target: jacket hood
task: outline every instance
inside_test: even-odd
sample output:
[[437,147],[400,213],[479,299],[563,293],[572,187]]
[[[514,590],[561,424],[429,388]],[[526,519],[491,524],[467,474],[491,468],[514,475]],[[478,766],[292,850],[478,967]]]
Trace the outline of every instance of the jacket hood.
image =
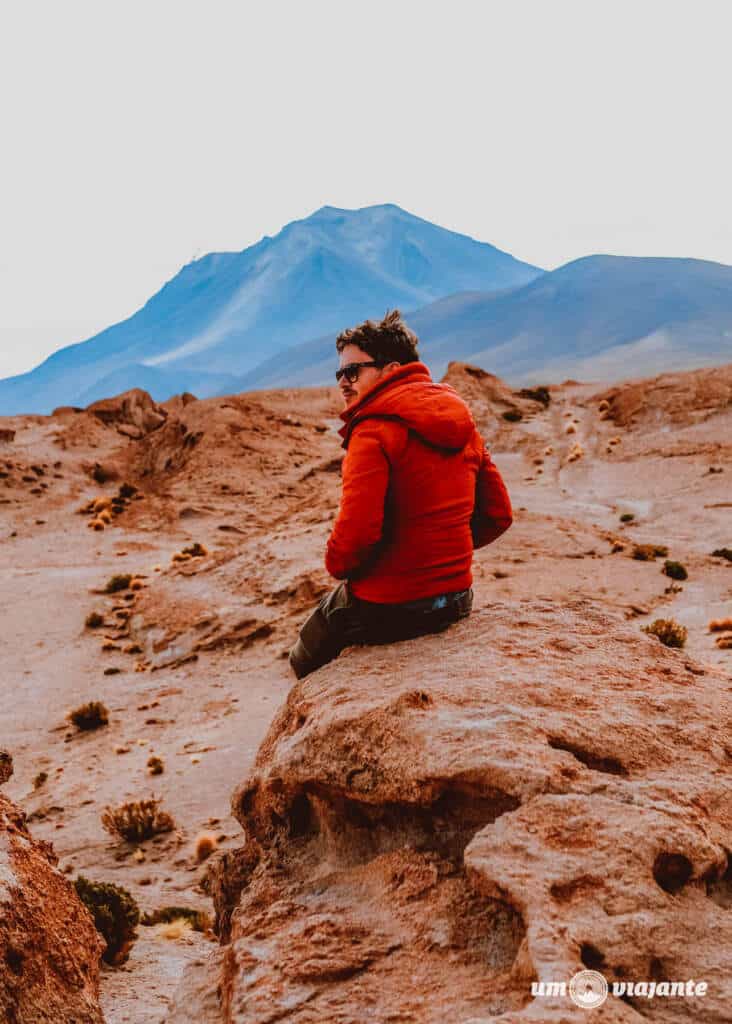
[[344,424],[339,433],[343,439],[343,448],[347,447],[352,432],[356,424],[367,418],[382,418],[400,421],[429,445],[450,450],[461,450],[469,441],[476,426],[468,406],[450,385],[433,382],[427,367],[421,361],[406,364],[377,382],[353,405],[340,414]]

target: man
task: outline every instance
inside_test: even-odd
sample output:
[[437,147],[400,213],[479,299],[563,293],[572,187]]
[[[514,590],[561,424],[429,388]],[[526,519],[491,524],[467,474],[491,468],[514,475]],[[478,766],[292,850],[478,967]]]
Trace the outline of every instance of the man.
[[512,510],[506,487],[479,434],[466,404],[449,385],[434,383],[417,353],[418,340],[395,309],[377,324],[369,320],[340,334],[336,341],[340,364],[336,374],[345,406],[340,433],[346,453],[342,467],[342,494],[339,513],[327,543],[325,565],[334,577],[344,581],[322,600],[301,629],[289,661],[299,679],[336,657],[347,644],[382,643],[437,632],[470,613],[472,605],[472,551],[497,539],[512,523]]

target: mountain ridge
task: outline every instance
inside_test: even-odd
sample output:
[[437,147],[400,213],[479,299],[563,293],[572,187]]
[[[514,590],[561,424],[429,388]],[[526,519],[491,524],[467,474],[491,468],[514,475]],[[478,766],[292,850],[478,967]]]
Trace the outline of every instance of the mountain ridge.
[[185,266],[132,316],[86,340],[59,350],[30,372],[0,381],[0,413],[46,411],[58,404],[74,404],[80,397],[104,397],[95,391],[96,384],[134,364],[166,368],[169,384],[155,397],[164,398],[188,385],[190,373],[239,376],[271,356],[319,334],[331,332],[397,305],[410,309],[465,287],[510,286],[541,275],[541,269],[521,262],[493,246],[442,228],[390,204],[349,211],[324,206],[308,217],[285,225],[274,237],[267,236],[238,253],[211,253]]

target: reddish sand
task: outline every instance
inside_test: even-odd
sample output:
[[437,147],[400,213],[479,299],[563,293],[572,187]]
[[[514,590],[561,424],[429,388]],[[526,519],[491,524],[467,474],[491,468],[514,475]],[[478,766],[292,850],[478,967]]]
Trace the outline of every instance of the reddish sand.
[[[63,871],[127,886],[145,911],[169,904],[211,909],[192,850],[198,832],[213,829],[223,850],[241,846],[241,825],[230,816],[230,795],[250,771],[260,742],[293,682],[284,655],[308,609],[331,584],[321,558],[339,494],[338,394],[333,389],[253,393],[200,401],[180,395],[159,408],[139,391],[90,411],[59,410],[52,416],[17,416],[0,420],[0,594],[8,637],[3,654],[0,743],[14,754],[15,774],[3,791],[27,811],[34,836],[53,841]],[[732,562],[710,553],[732,545],[732,365],[608,387],[573,382],[549,387],[550,405],[515,393],[492,377],[455,364],[447,377],[468,398],[510,491],[516,518],[510,531],[475,557],[475,608],[495,602],[511,607],[526,599],[545,601],[560,616],[567,603],[586,598],[618,614],[637,630],[657,618],[672,618],[688,628],[686,647],[674,655],[729,674],[732,652],[718,645],[707,624],[732,612]],[[212,948],[213,940],[194,932],[174,941],[143,927],[127,967],[102,972],[103,1004],[108,1024],[160,1022],[184,965]],[[177,831],[142,845],[142,857],[101,829],[103,807],[156,793],[177,821]],[[102,530],[88,528],[93,516],[79,511],[98,495],[115,496],[124,481],[138,490]],[[66,723],[67,711],[88,700],[102,700],[110,711],[109,726],[83,735]],[[633,543],[666,545],[669,558],[684,563],[689,578],[677,583],[662,572],[664,557],[642,562],[631,557]],[[107,596],[99,592],[119,572],[138,575],[141,589]],[[172,556],[195,542],[207,553],[173,563]],[[164,759],[164,773],[151,778],[145,766],[152,753]],[[104,615],[104,627],[84,628],[91,611]],[[459,675],[466,667],[455,651],[448,671]],[[514,423],[502,416],[514,408],[523,417]],[[597,411],[602,398],[611,401],[609,412]],[[49,778],[34,789],[39,771]],[[568,458],[577,443],[582,454]]]

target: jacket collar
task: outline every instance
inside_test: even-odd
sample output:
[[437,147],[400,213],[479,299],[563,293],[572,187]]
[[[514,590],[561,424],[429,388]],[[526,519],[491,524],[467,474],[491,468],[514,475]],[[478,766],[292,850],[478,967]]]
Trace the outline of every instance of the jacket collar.
[[342,447],[347,448],[351,433],[356,424],[371,414],[376,400],[388,390],[407,381],[420,380],[431,382],[431,377],[428,367],[420,361],[405,364],[379,380],[360,397],[358,401],[339,414],[345,425],[337,431],[343,440]]

